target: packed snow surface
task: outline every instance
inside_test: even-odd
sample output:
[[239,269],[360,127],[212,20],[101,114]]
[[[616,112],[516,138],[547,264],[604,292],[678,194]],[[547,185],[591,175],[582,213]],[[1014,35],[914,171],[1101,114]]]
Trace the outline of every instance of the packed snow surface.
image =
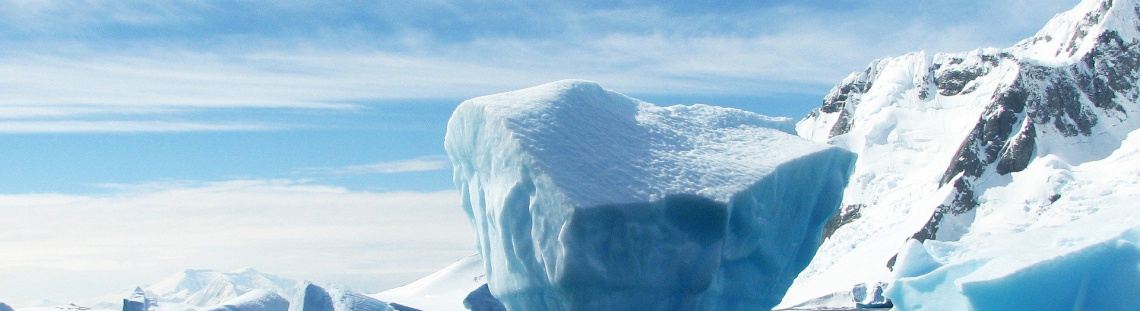
[[816,252],[824,222],[835,212],[855,158],[850,152],[786,134],[788,120],[765,117],[744,111],[703,105],[659,107],[606,90],[591,82],[566,80],[517,91],[481,97],[462,102],[450,119],[445,142],[465,208],[477,232],[480,252],[486,265],[490,290],[511,310],[756,310],[774,307],[795,277]]

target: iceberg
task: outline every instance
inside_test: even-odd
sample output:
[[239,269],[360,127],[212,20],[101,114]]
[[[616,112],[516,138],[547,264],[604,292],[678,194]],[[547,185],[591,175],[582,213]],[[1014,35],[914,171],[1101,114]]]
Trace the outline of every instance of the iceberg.
[[771,118],[740,110],[703,105],[660,107],[607,90],[589,81],[565,80],[521,90],[471,99],[459,104],[449,121],[445,142],[465,210],[475,229],[490,292],[510,310],[762,310],[776,305],[798,273],[809,263],[819,245],[824,224],[836,211],[856,157],[850,152],[790,135],[790,118]]
[[907,249],[909,256],[898,261],[915,275],[901,277],[887,288],[885,295],[894,302],[896,310],[926,310],[931,308],[951,310],[1140,310],[1140,224],[1140,219],[1132,206],[1113,207],[1067,225],[956,242],[926,241],[920,247]]
[[149,299],[141,288],[137,287],[128,298],[123,299],[122,307],[122,311],[149,311],[152,307],[152,299]]
[[893,305],[891,301],[883,296],[883,292],[887,284],[880,282],[875,282],[871,283],[863,283],[857,284],[853,287],[852,292],[853,299],[857,308],[861,309],[872,308],[891,308]]
[[393,311],[394,309],[389,304],[371,297],[353,292],[352,290],[338,286],[323,287],[310,283],[306,282],[294,296],[294,300],[291,304],[287,304],[289,311]]

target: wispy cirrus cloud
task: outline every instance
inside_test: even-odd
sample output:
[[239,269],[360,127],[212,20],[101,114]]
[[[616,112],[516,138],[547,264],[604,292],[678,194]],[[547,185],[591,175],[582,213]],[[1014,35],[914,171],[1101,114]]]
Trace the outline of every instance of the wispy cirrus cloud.
[[281,129],[285,126],[235,123],[170,122],[164,121],[0,121],[0,133],[126,133],[149,132],[192,132],[215,131],[263,131]]
[[449,160],[446,156],[438,155],[432,155],[408,159],[378,162],[374,163],[331,168],[309,168],[297,171],[298,174],[318,174],[341,175],[361,175],[405,173],[414,172],[426,172],[444,170],[452,168]]
[[337,174],[384,174],[410,172],[418,172],[443,170],[451,168],[450,161],[444,156],[428,156],[411,159],[395,161],[381,162],[369,164],[348,166],[340,169],[332,171]]
[[[0,2],[0,63],[0,114],[18,107],[39,107],[77,116],[93,109],[126,115],[137,121],[155,120],[154,116],[134,113],[117,107],[204,108],[221,115],[234,108],[266,108],[252,120],[283,109],[358,109],[355,103],[378,99],[431,98],[464,98],[519,88],[565,78],[590,79],[626,93],[745,94],[788,92],[821,94],[850,72],[860,70],[871,59],[914,51],[964,51],[984,46],[1005,46],[1031,34],[1051,15],[1072,5],[1076,0],[931,1],[921,2],[894,0],[869,2],[789,1],[762,2],[726,1],[711,5],[663,4],[655,2],[517,2],[395,1],[331,4],[313,1],[261,2],[228,1],[216,2],[149,1],[105,2],[53,0]],[[174,113],[185,122],[201,122],[200,117]]]

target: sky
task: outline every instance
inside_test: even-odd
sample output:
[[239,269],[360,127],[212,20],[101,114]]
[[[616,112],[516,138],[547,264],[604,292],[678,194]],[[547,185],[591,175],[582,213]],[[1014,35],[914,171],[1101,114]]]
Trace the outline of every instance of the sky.
[[568,78],[593,80],[610,89],[661,105],[704,103],[799,119],[818,105],[832,86],[877,58],[923,50],[929,53],[967,51],[982,47],[1007,47],[1035,33],[1050,17],[1075,5],[1076,0],[684,1],[484,1],[412,0],[339,2],[315,1],[200,1],[0,0],[0,216],[0,300],[17,306],[78,301],[154,283],[187,267],[228,270],[250,267],[291,278],[346,285],[370,293],[404,284],[474,252],[472,232],[458,203],[442,141],[451,111],[462,100]]

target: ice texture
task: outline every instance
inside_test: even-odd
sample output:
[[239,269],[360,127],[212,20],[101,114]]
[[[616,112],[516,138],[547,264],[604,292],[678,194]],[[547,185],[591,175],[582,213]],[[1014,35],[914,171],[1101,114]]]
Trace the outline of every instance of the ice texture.
[[[993,243],[974,243],[927,241],[951,249],[953,254],[944,259],[948,263],[928,273],[896,280],[888,289],[886,294],[896,305],[896,310],[1120,310],[1140,310],[1140,233],[1140,229],[1129,230],[1112,237],[1090,243],[1085,231],[1073,231],[1079,226],[1024,232]],[[995,247],[1022,251],[1017,253],[1005,251],[994,252]]]
[[883,295],[887,283],[877,282],[872,283],[864,283],[856,284],[852,290],[852,296],[857,308],[888,308],[892,307],[892,302]]
[[463,304],[468,310],[475,311],[506,311],[505,306],[496,298],[491,294],[488,286],[485,284],[474,291],[473,291],[463,300]]
[[770,118],[739,110],[703,105],[660,107],[609,91],[590,81],[565,80],[512,92],[474,98],[459,105],[450,120],[444,143],[454,167],[454,179],[462,195],[462,204],[476,230],[478,246],[486,266],[490,291],[510,310],[759,310],[773,307],[817,250],[824,224],[837,208],[855,158],[851,152],[789,135],[787,118]]
[[263,289],[254,289],[243,294],[233,299],[207,309],[204,311],[285,311],[289,310],[290,303],[287,299],[271,291]]
[[14,309],[10,306],[5,303],[1,302],[0,303],[0,311],[14,311]]
[[290,311],[391,311],[394,309],[386,303],[371,297],[354,292],[349,289],[337,286],[322,287],[311,283],[306,282],[294,296],[294,300],[291,305]]

